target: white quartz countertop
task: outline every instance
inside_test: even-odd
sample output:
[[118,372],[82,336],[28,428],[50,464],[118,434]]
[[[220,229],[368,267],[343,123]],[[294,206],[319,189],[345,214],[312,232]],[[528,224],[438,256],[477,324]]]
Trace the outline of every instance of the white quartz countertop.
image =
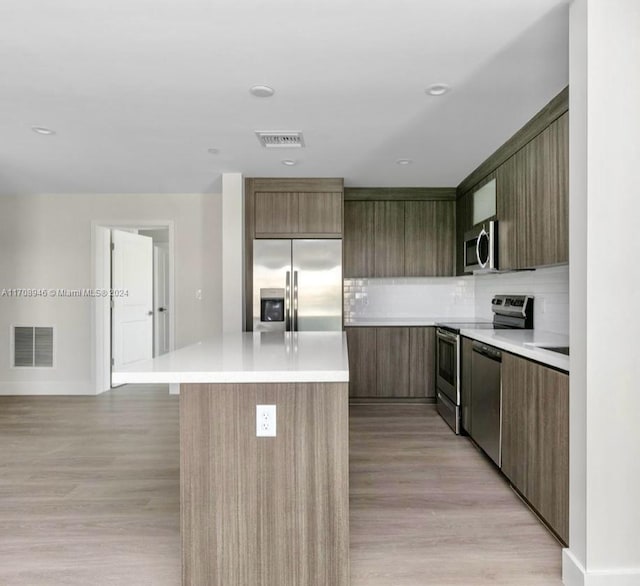
[[569,356],[541,348],[541,346],[569,346],[569,336],[538,330],[503,330],[461,329],[461,335],[529,359],[569,372],[570,368]]
[[483,321],[488,322],[492,320],[487,320],[470,317],[465,318],[461,317],[454,318],[448,317],[432,317],[367,317],[345,318],[344,323],[345,327],[389,327],[434,326],[439,323],[468,323],[474,321],[478,322]]
[[149,360],[141,361],[112,374],[112,384],[141,383],[226,383],[313,382],[348,382],[349,374],[346,335],[342,332],[303,332],[285,333],[244,332],[226,334],[191,345]]
[[[569,346],[569,336],[538,330],[491,330],[466,328],[461,330],[461,335],[494,346],[498,348],[542,363],[569,372],[570,368],[570,361],[568,356],[541,348],[541,346]],[[393,327],[434,326],[441,323],[454,324],[467,324],[475,322],[491,322],[491,320],[471,317],[362,317],[345,319],[345,327]]]

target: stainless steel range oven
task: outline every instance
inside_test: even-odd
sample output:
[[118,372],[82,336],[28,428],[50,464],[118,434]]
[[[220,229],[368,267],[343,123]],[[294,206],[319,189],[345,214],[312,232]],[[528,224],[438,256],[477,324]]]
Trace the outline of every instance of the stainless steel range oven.
[[454,323],[450,322],[437,324],[436,335],[436,401],[438,412],[457,435],[461,433],[461,414],[462,408],[460,383],[461,375],[461,356],[460,331],[466,329],[533,329],[533,297],[525,295],[496,295],[491,302],[491,309],[493,313],[493,321],[468,320],[464,322]]
[[459,393],[460,365],[460,356],[459,335],[455,332],[439,326],[436,330],[436,385],[437,389],[436,396],[438,411],[456,434],[460,434],[460,397]]

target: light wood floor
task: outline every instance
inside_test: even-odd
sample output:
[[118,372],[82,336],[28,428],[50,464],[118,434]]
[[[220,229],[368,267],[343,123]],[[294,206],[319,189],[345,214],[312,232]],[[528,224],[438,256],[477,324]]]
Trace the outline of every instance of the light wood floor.
[[519,586],[561,586],[561,547],[512,491],[490,461],[475,448],[467,438],[455,436],[431,405],[397,406],[389,407],[359,405],[350,409],[350,511],[352,586],[479,586],[490,585]]
[[[103,585],[178,586],[180,581],[178,399],[161,388],[122,388],[98,397],[0,397],[0,585],[5,586],[72,586]],[[357,406],[351,408],[350,426],[351,538],[352,586],[560,585],[560,547],[524,506],[481,454],[465,438],[455,438],[431,406]]]

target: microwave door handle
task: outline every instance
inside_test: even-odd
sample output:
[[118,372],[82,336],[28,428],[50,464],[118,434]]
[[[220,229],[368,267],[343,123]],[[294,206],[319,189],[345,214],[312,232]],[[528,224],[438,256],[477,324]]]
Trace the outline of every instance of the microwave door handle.
[[291,331],[290,316],[290,305],[291,275],[290,271],[286,271],[285,296],[285,331]]
[[480,243],[483,236],[487,236],[487,232],[483,228],[480,232],[477,238],[476,245],[476,259],[477,257],[478,264],[481,268],[485,268],[487,264],[488,260],[483,263],[480,257]]

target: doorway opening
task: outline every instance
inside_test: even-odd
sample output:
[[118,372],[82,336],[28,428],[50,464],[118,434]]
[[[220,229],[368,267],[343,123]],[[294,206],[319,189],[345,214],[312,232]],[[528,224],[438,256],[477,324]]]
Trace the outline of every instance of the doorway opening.
[[99,292],[108,291],[109,295],[96,295],[94,311],[94,375],[96,395],[112,388],[111,372],[139,361],[152,358],[171,351],[174,347],[175,322],[173,309],[174,305],[173,223],[169,221],[148,223],[114,224],[94,221],[92,228],[94,271],[94,289]]

